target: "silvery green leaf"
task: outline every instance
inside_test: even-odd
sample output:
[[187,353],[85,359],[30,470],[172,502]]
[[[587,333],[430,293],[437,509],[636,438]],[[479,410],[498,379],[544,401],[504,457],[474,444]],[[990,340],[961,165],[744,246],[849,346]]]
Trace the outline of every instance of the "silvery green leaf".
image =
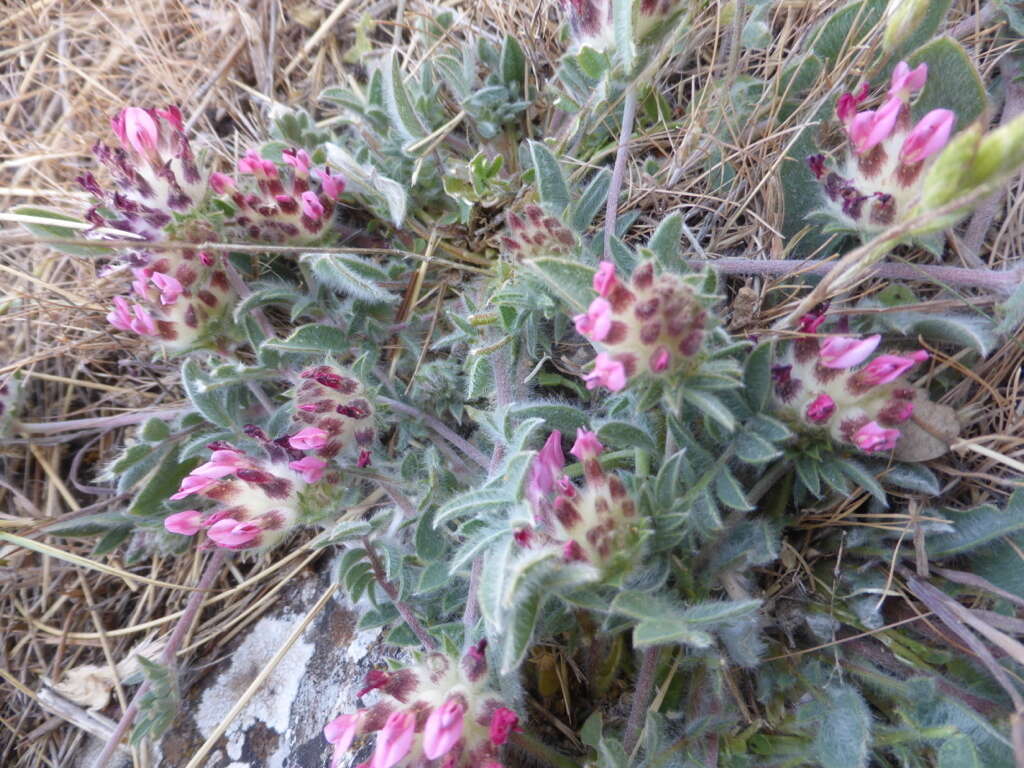
[[375,280],[387,280],[387,274],[366,260],[352,254],[307,253],[300,256],[300,263],[307,267],[314,278],[321,283],[333,289],[370,303],[392,303],[398,298],[377,285]]
[[324,144],[330,164],[344,176],[347,186],[346,191],[360,197],[372,208],[381,208],[382,217],[388,219],[396,227],[402,227],[407,212],[408,198],[405,188],[399,183],[385,176],[370,164],[361,164],[346,150],[339,145],[332,143]]

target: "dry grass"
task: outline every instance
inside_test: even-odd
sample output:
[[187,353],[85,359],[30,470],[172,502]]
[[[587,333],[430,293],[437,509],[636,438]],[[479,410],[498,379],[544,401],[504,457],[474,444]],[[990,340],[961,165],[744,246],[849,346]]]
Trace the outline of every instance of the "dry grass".
[[[76,211],[84,205],[72,179],[92,164],[89,146],[108,132],[108,117],[126,104],[181,104],[199,142],[225,158],[262,133],[268,109],[273,103],[313,106],[317,92],[354,70],[342,61],[361,13],[383,20],[375,34],[383,46],[392,39],[396,7],[408,17],[426,11],[418,0],[269,0],[254,2],[219,0],[7,0],[0,30],[0,212],[24,202]],[[681,208],[704,257],[783,258],[782,195],[774,172],[804,112],[779,129],[760,124],[734,126],[728,142],[717,140],[708,121],[722,120],[711,103],[688,109],[694,99],[714,99],[714,89],[702,86],[744,73],[771,77],[813,21],[841,2],[779,2],[773,24],[776,40],[767,51],[732,56],[732,31],[711,7],[696,19],[691,56],[666,64],[665,96],[680,107],[677,124],[639,136],[633,143],[626,209],[645,211],[634,232],[643,235],[663,215]],[[189,592],[135,581],[4,543],[0,555],[0,765],[65,766],[82,743],[83,731],[39,702],[40,681],[85,663],[105,664],[122,659],[138,641],[167,634]],[[103,276],[95,263],[28,242],[16,223],[0,220],[0,376],[17,369],[27,376],[26,421],[67,420],[181,405],[174,364],[151,358],[143,346],[111,333],[102,316],[123,278]],[[120,500],[94,485],[96,469],[122,444],[123,431],[82,430],[9,442],[0,449],[0,530],[85,557],[93,544],[36,534],[42,523],[113,505]],[[965,415],[964,446],[933,466],[948,483],[951,501],[965,504],[1003,497],[1019,480],[1019,462],[1024,460],[1024,415],[1020,393],[1024,347],[1018,337],[971,370],[940,354],[933,365],[955,367],[966,377],[948,398]],[[182,652],[182,658],[208,657],[267,609],[289,575],[309,565],[317,555],[298,547],[281,561],[259,560],[227,569]],[[559,47],[556,4],[542,0],[514,3],[461,0],[469,22],[486,35],[512,30],[528,41],[537,80],[547,77]],[[1024,230],[1024,199],[1019,181],[1011,190],[979,256],[996,269],[1019,262]],[[765,302],[768,292],[787,285],[785,279],[752,279],[732,282],[733,325],[749,331],[767,327],[793,305]],[[206,554],[168,559],[154,557],[127,566],[124,551],[102,558],[111,567],[169,584],[196,584]],[[904,529],[911,519],[906,513],[881,521],[860,516],[861,499],[810,512],[805,527],[868,524]],[[991,25],[966,25],[958,29],[985,76],[993,76],[1001,57]],[[710,193],[703,158],[715,148],[737,168],[742,180],[725,199]],[[871,61],[871,49],[855,51],[807,101],[833,98],[837,85]],[[975,13],[975,0],[960,0],[951,14],[951,28]],[[656,156],[668,170],[654,179],[644,174],[643,158]],[[925,287],[931,305],[962,300]],[[110,713],[115,720],[127,697],[119,687]]]

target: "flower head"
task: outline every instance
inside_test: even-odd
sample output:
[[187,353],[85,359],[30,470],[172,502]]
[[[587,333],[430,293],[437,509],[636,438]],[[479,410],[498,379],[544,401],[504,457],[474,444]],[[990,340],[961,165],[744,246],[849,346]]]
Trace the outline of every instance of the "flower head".
[[914,411],[914,401],[926,398],[924,392],[909,385],[903,378],[914,366],[928,358],[928,352],[918,350],[905,355],[885,354],[873,356],[882,339],[877,335],[862,339],[829,333],[820,340],[813,337],[799,337],[782,349],[772,369],[773,401],[778,414],[788,419],[798,430],[828,435],[835,442],[869,453],[894,448]]
[[657,376],[693,368],[703,343],[708,314],[690,284],[681,277],[668,273],[657,273],[652,262],[646,262],[635,269],[628,283],[619,281],[611,262],[602,262],[592,282],[600,295],[592,301],[587,313],[574,318],[577,330],[595,344],[599,351],[595,359],[594,370],[584,378],[589,389],[602,386],[614,391],[622,390],[630,377],[644,373]]
[[323,364],[303,370],[295,383],[293,424],[301,429],[290,438],[290,446],[296,449],[313,451],[319,458],[332,459],[344,453],[358,453],[371,448],[375,437],[373,405],[365,395],[363,385],[349,373],[331,365]]
[[[502,706],[501,696],[488,684],[482,644],[469,648],[461,661],[439,653],[430,654],[417,665],[394,671],[373,670],[368,677],[368,686],[360,696],[372,689],[380,690],[381,697],[371,708],[337,718],[324,729],[325,737],[334,747],[333,768],[358,736],[376,733],[376,743],[369,768],[417,768],[428,764],[445,768],[504,768],[498,758],[500,745],[518,720],[514,713]],[[494,741],[491,734],[499,734],[499,741]]]
[[938,153],[948,142],[956,121],[956,114],[948,109],[935,109],[926,114],[916,125],[912,124],[910,102],[912,94],[925,86],[929,68],[923,63],[912,70],[906,62],[900,62],[894,69],[888,94],[881,106],[873,110],[856,111],[869,94],[865,83],[856,94],[844,94],[837,103],[836,114],[844,126],[849,140],[849,154],[834,167],[830,167],[824,154],[808,157],[809,169],[821,183],[825,199],[823,211],[846,228],[858,231],[865,237],[874,235],[902,220],[920,199],[927,161]]

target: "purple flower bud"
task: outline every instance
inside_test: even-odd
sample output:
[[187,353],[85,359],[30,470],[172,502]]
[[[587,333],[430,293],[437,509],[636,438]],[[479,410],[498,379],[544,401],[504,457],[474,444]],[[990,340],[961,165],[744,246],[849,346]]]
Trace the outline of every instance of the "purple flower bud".
[[817,396],[808,406],[806,410],[806,416],[812,423],[819,424],[823,424],[828,421],[836,410],[836,403],[829,395],[822,393]]

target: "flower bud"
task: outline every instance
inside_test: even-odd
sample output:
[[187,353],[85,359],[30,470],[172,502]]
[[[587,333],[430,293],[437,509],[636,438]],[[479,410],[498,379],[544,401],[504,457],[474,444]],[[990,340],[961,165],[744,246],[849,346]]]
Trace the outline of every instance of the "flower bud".
[[889,55],[898,49],[917,32],[931,5],[931,0],[889,0],[886,12],[886,24],[883,36],[883,50]]
[[300,372],[295,388],[293,422],[299,429],[289,440],[292,448],[314,451],[316,456],[326,459],[371,448],[375,437],[374,408],[365,395],[363,385],[349,374],[336,367],[324,364]]
[[525,207],[521,215],[510,210],[506,215],[506,226],[505,235],[501,237],[501,242],[506,251],[517,260],[527,260],[543,256],[556,256],[568,253],[577,243],[576,237],[557,217],[546,214],[539,205],[532,204]]

